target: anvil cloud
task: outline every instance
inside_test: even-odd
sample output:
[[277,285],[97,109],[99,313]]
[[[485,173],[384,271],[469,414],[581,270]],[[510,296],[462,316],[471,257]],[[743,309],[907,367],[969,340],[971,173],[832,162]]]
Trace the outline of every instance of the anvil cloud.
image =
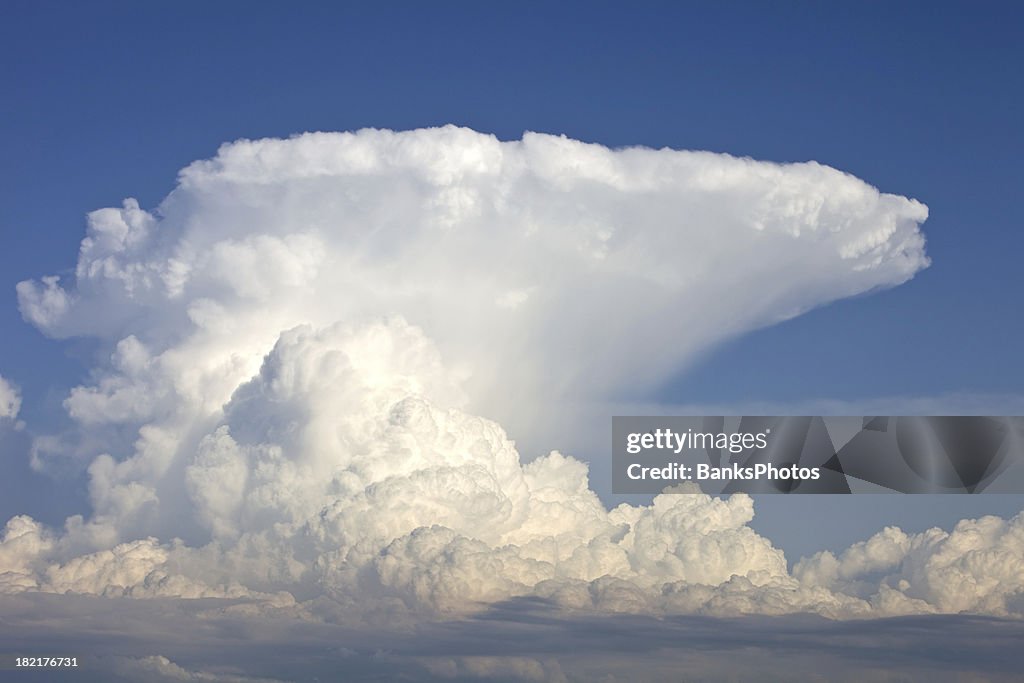
[[661,495],[649,505],[605,508],[589,484],[587,464],[556,450],[525,463],[501,423],[523,432],[543,412],[640,393],[720,341],[844,297],[900,284],[928,265],[920,230],[927,208],[818,163],[777,165],[713,153],[606,147],[538,133],[507,142],[465,128],[308,134],[285,140],[237,141],[181,171],[177,187],[151,212],[131,200],[90,214],[73,281],[50,277],[18,284],[22,315],[49,337],[93,337],[106,351],[90,382],[72,389],[63,404],[74,428],[35,440],[35,466],[75,463],[88,470],[92,510],[54,531],[23,515],[8,521],[0,548],[0,590],[118,596],[245,598],[252,609],[311,619],[379,619],[468,612],[518,596],[537,596],[569,611],[714,614],[815,612],[832,618],[929,612],[1019,613],[1024,518],[965,521],[954,531],[909,536],[893,528],[842,554],[809,557],[790,574],[783,553],[749,527],[753,506],[747,496]]

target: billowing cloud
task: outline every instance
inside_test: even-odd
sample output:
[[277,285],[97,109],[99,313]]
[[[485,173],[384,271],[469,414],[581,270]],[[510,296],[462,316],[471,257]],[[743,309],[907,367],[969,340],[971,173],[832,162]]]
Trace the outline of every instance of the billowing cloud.
[[[1019,612],[1009,563],[1001,585],[952,603],[941,596],[944,582],[966,581],[1020,553],[1019,519],[990,534],[987,559],[977,559],[970,543],[905,542],[880,570],[888,577],[871,586],[851,558],[813,557],[791,574],[781,551],[748,527],[754,510],[748,496],[660,495],[649,505],[606,509],[590,486],[587,464],[555,450],[526,463],[497,417],[523,431],[538,414],[565,408],[566,430],[595,428],[573,422],[573,405],[627,397],[652,385],[716,342],[842,297],[901,283],[927,264],[919,227],[928,210],[916,201],[882,193],[850,175],[814,163],[779,165],[715,154],[643,149],[616,150],[535,133],[513,142],[451,127],[402,133],[375,130],[234,143],[183,170],[176,189],[152,212],[133,202],[90,214],[73,283],[50,277],[17,286],[22,314],[49,336],[94,336],[109,354],[63,402],[76,431],[37,442],[37,465],[51,458],[86,456],[92,514],[70,518],[59,533],[23,516],[9,521],[0,550],[0,586],[6,592],[44,592],[136,597],[246,599],[235,607],[312,620],[375,620],[472,613],[500,601],[529,596],[569,611],[714,614],[814,612],[831,617],[934,611]],[[433,663],[435,675],[461,677],[515,671],[548,680],[560,674],[541,659],[469,658]]]
[[965,612],[1003,615],[1024,613],[1024,512],[1009,520],[991,516],[975,520],[962,520],[950,533],[936,528],[911,536],[894,527],[886,528],[866,541],[853,545],[837,556],[830,552],[821,553],[797,563],[794,573],[806,586],[822,586],[851,595],[858,595],[870,600],[877,609],[886,613]]
[[[121,463],[104,454],[89,467],[96,510],[91,519],[72,518],[59,538],[24,516],[10,521],[4,544],[9,589],[142,597],[260,597],[270,609],[295,610],[294,595],[325,594],[358,612],[459,613],[519,595],[539,595],[567,609],[639,612],[783,612],[798,608],[837,616],[867,611],[866,602],[817,588],[805,589],[789,576],[783,554],[747,526],[754,513],[749,496],[716,499],[698,493],[658,496],[649,507],[622,505],[608,512],[589,486],[586,464],[556,451],[525,465],[498,424],[454,408],[440,408],[426,397],[453,391],[437,351],[418,329],[397,318],[360,326],[337,325],[326,329],[299,328],[284,333],[252,380],[238,388],[217,421],[196,442],[176,481],[138,475],[159,470],[160,461],[145,449]],[[209,541],[203,546],[139,536],[146,528],[188,530],[192,525]]]

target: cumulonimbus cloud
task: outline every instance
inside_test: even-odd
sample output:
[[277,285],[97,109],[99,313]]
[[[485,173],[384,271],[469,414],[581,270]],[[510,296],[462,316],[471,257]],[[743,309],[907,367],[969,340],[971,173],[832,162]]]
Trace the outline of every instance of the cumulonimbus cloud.
[[[854,574],[852,558],[813,557],[791,575],[782,553],[749,527],[753,505],[747,496],[662,495],[647,506],[604,507],[591,488],[586,464],[555,451],[526,464],[494,416],[527,426],[533,411],[591,400],[610,400],[649,387],[715,342],[842,297],[899,284],[927,265],[920,228],[927,208],[818,163],[779,165],[708,153],[634,148],[615,150],[554,136],[530,134],[509,143],[462,128],[397,132],[374,130],[233,143],[182,171],[178,185],[155,211],[145,211],[134,201],[90,214],[73,284],[50,277],[17,286],[23,316],[51,337],[93,336],[109,349],[109,361],[93,370],[94,383],[73,388],[64,404],[77,433],[37,442],[37,465],[73,453],[87,460],[93,513],[70,518],[59,534],[24,516],[9,521],[0,550],[2,589],[146,596],[254,597],[270,608],[310,615],[328,598],[353,613],[458,611],[520,595],[542,596],[568,609],[728,613],[813,611],[836,617],[907,611],[961,610],[1011,614],[1020,585],[1011,576],[952,605],[935,596],[945,573],[930,570],[927,557],[963,547],[960,543],[905,540],[873,590]],[[1019,517],[987,537],[993,563],[1020,551]]]

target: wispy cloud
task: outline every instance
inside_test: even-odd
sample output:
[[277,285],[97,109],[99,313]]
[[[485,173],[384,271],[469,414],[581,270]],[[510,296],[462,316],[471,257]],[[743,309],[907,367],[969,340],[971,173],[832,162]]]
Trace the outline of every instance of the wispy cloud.
[[7,380],[0,375],[0,419],[5,418],[12,420],[16,418],[19,412],[21,404],[20,389]]

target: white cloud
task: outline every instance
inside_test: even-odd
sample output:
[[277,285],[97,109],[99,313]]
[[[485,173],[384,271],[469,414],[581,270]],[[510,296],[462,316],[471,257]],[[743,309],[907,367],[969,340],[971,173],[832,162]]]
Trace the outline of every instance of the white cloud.
[[[339,325],[320,331],[302,327],[284,334],[252,380],[239,388],[186,463],[182,475],[185,501],[174,501],[156,481],[138,478],[152,470],[146,451],[121,463],[102,457],[92,467],[94,495],[101,506],[92,521],[70,521],[65,535],[56,541],[27,517],[15,519],[1,548],[8,558],[10,589],[144,597],[254,597],[276,610],[295,610],[294,595],[323,594],[350,606],[352,614],[399,610],[413,614],[460,613],[516,596],[543,596],[562,608],[640,613],[773,614],[808,611],[834,617],[931,612],[1019,613],[1012,599],[1021,589],[1022,517],[1007,523],[993,518],[963,523],[947,540],[937,529],[913,538],[892,529],[834,559],[826,553],[802,562],[791,576],[782,553],[748,527],[754,513],[751,499],[743,494],[720,500],[701,494],[661,494],[648,506],[622,505],[608,512],[588,485],[586,464],[555,451],[526,465],[497,423],[428,401],[426,394],[456,395],[436,351],[419,330],[396,318],[363,326]],[[83,554],[66,549],[131,534],[166,499],[214,540],[203,548],[145,537]]]
[[875,608],[886,613],[961,612],[1021,616],[1024,596],[1024,512],[1009,520],[989,516],[974,520],[962,520],[950,533],[936,528],[911,536],[896,528],[887,528],[864,542],[855,544],[837,556],[830,552],[819,553],[798,563],[793,574],[803,583],[869,599]]
[[162,655],[152,655],[138,658],[124,657],[115,657],[106,662],[105,673],[120,678],[137,681],[143,680],[158,683],[168,683],[184,681],[193,682],[232,683],[282,683],[279,679],[259,678],[229,674],[190,670],[182,667]]
[[0,376],[0,419],[7,418],[12,420],[16,418],[20,410],[21,402],[20,390],[2,376]]
[[188,402],[202,412],[214,412],[251,373],[281,332],[304,323],[320,327],[382,315],[400,315],[423,329],[461,374],[473,408],[519,428],[560,401],[634,394],[692,359],[695,352],[723,339],[845,296],[901,283],[927,264],[919,227],[928,210],[916,201],[881,192],[854,177],[815,163],[781,165],[709,153],[633,148],[618,150],[532,132],[506,143],[469,130],[450,127],[397,133],[377,130],[236,142],[181,172],[179,185],[153,213],[134,202],[91,213],[73,284],[49,278],[17,286],[23,315],[53,336],[94,335],[114,346],[128,341],[148,360],[126,370],[115,357],[94,386],[83,387],[69,398],[70,413],[84,422],[115,420],[143,423],[166,412],[166,399]]
[[0,593],[12,593],[30,590],[37,590],[40,586],[39,575],[45,568],[47,558],[54,546],[53,536],[39,523],[27,516],[21,515],[11,518],[5,525],[3,536],[0,540]]
[[[233,143],[182,171],[178,186],[153,213],[133,202],[91,213],[73,284],[47,278],[18,284],[22,314],[50,336],[96,336],[110,353],[90,384],[72,389],[64,404],[79,433],[39,441],[37,460],[88,452],[92,516],[70,518],[62,534],[49,534],[28,518],[13,519],[0,551],[6,589],[127,596],[254,597],[265,608],[319,619],[326,600],[343,606],[346,618],[462,612],[518,596],[542,596],[567,609],[731,614],[812,611],[834,617],[931,610],[1011,611],[996,597],[953,604],[936,597],[952,574],[919,570],[929,588],[894,606],[884,584],[872,592],[840,582],[826,565],[791,576],[782,553],[750,528],[752,501],[742,494],[723,501],[699,494],[657,496],[652,505],[605,508],[590,487],[586,464],[555,451],[526,464],[495,416],[523,430],[537,414],[591,401],[610,401],[644,388],[720,340],[848,295],[901,283],[927,264],[918,227],[928,212],[919,202],[879,192],[856,178],[814,163],[779,165],[706,153],[608,148],[532,133],[513,143],[453,127],[399,133],[374,130]],[[489,667],[500,673],[514,660],[452,660],[455,676]],[[564,430],[595,428],[567,420]]]

